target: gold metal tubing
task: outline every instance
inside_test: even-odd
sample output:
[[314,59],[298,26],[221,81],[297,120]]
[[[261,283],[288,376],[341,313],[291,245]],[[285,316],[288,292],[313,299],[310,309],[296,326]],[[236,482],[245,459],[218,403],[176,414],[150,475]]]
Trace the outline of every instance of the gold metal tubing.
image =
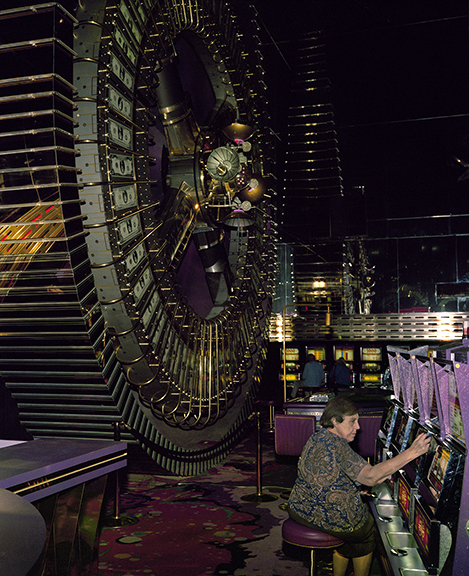
[[25,148],[21,149],[2,151],[0,152],[0,156],[6,156],[16,154],[30,153],[46,151],[57,151],[70,153],[78,156],[78,152],[74,149],[60,146],[45,146],[43,147]]
[[[124,360],[119,358],[119,363],[125,366],[131,366],[140,361],[148,355],[149,351],[153,351],[150,343],[148,343],[144,352],[138,357],[132,360]],[[140,344],[140,348],[142,349],[142,347]],[[117,352],[115,356],[118,356]]]
[[[176,348],[173,353],[171,360],[169,364],[169,371],[172,375],[176,374],[176,370],[177,366],[174,366],[178,360],[180,356],[179,351],[179,347],[183,345],[182,336],[183,327],[184,323],[182,318],[179,322],[179,326],[178,337],[176,341]],[[187,307],[182,307],[183,315],[183,319],[188,314]],[[176,316],[176,310],[180,307],[181,301],[178,301],[176,309],[173,316]]]
[[136,180],[131,178],[124,180],[103,180],[91,182],[80,182],[79,187],[95,187],[101,185],[113,185],[115,186],[129,184],[148,184],[157,183],[157,180]]
[[[191,358],[192,352],[189,345],[187,344],[184,349],[182,358],[181,359],[182,370],[179,379],[180,389],[185,390],[188,380],[188,375],[191,369]],[[193,325],[198,323],[198,318],[191,316],[190,319],[190,323],[188,327],[188,334],[194,332]]]
[[[120,297],[113,300],[100,300],[101,305],[109,305],[114,304],[118,302],[120,302],[124,300],[128,297],[131,292],[129,289],[127,292]],[[135,329],[135,325],[131,330],[124,332],[128,333]]]
[[164,352],[164,344],[166,340],[166,333],[170,328],[168,328],[168,322],[166,314],[165,316],[164,304],[163,302],[163,306],[160,311],[160,317],[159,323],[161,326],[157,339],[157,343],[153,343],[153,347],[156,357],[162,360]]
[[[57,241],[65,241],[75,239],[81,236],[85,235],[85,232],[81,231],[72,235],[67,235],[56,237],[58,236],[51,236],[39,238],[35,238],[34,241],[35,244],[40,243],[47,243],[49,242],[54,243]],[[5,245],[8,244],[26,244],[31,243],[31,239],[17,240],[5,240],[1,243]],[[58,225],[56,229],[59,229]]]
[[144,382],[135,382],[131,379],[129,375],[129,371],[131,370],[131,367],[128,367],[126,371],[126,377],[129,383],[134,386],[140,388],[144,386],[148,386],[150,384],[155,381],[157,374],[153,375],[150,379]]
[[[48,133],[58,133],[64,135],[75,142],[76,142],[74,135],[64,130],[56,128],[50,128],[46,129],[37,129],[17,131],[8,132],[4,132],[0,134],[0,138],[9,137],[21,137],[23,138],[27,135],[34,135]],[[61,182],[59,183],[55,183],[55,186],[62,186],[71,185],[74,183],[65,183]],[[16,151],[14,151],[19,153],[24,152],[28,152],[36,149],[21,149]],[[9,154],[13,152],[10,150],[5,151],[1,154]],[[48,185],[42,184],[41,187],[44,187]]]
[[[156,392],[154,392],[150,398],[147,398],[143,395],[146,391],[145,387],[140,387],[138,391],[139,397],[144,405],[148,406],[152,411],[152,412],[156,412],[153,405],[163,403],[170,393],[170,387],[169,383],[159,381],[160,385],[163,387],[164,384],[166,384],[166,389],[163,393],[163,389],[159,392],[163,394],[160,398],[156,397]],[[155,375],[157,377],[161,370],[161,366],[159,366],[158,370]]]
[[35,118],[41,116],[51,115],[55,116],[59,116],[66,119],[72,124],[76,126],[77,123],[74,118],[56,109],[44,109],[44,110],[25,112],[0,115],[0,119],[2,120],[31,118]]
[[19,101],[28,100],[33,100],[41,98],[47,98],[54,97],[67,103],[72,106],[74,106],[74,102],[59,92],[51,90],[50,91],[30,93],[26,94],[18,94],[0,97],[0,103],[14,102]]

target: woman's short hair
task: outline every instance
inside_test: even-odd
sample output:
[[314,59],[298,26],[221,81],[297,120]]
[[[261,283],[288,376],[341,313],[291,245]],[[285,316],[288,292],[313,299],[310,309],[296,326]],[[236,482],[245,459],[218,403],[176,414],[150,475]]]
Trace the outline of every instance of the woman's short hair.
[[335,419],[338,423],[342,423],[345,417],[354,415],[359,412],[359,406],[348,398],[343,396],[336,396],[329,401],[326,406],[319,422],[322,427],[327,428],[333,428],[334,426],[332,419]]

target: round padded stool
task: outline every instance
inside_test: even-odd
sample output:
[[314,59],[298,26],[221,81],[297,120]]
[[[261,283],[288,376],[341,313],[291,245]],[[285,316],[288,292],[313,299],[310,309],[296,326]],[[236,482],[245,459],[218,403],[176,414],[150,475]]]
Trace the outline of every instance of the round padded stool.
[[324,549],[335,548],[343,544],[343,541],[320,530],[305,526],[289,518],[282,524],[282,539],[286,542],[297,546],[311,549],[311,568],[310,572],[311,576],[316,576],[317,570],[315,559],[315,549]]

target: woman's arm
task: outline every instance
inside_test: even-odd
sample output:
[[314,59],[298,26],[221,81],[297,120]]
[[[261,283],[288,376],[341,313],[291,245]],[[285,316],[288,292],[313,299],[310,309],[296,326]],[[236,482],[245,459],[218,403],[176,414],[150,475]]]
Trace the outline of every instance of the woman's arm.
[[368,486],[372,486],[381,482],[398,470],[416,458],[427,452],[430,444],[431,438],[425,434],[420,434],[409,448],[394,457],[373,466],[369,464],[362,469],[357,478],[358,483]]

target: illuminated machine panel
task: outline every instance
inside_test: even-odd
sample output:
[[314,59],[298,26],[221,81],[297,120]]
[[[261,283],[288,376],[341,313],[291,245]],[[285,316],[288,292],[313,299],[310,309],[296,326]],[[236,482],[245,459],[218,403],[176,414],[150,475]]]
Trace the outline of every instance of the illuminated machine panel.
[[[384,552],[383,563],[386,567],[386,572],[395,576],[416,576],[430,574],[458,575],[467,572],[467,523],[469,515],[469,475],[467,471],[465,439],[469,425],[469,365],[459,360],[442,358],[438,350],[432,358],[424,354],[393,350],[390,355],[399,379],[399,390],[409,382],[408,366],[410,365],[418,399],[418,412],[409,400],[412,396],[403,391],[400,402],[394,400],[381,425],[377,458],[390,457],[403,447],[403,443],[411,444],[419,432],[430,433],[432,437],[428,453],[408,464],[392,477],[395,482],[386,482],[376,487],[376,497],[370,499],[370,507],[375,518]],[[397,360],[400,355],[407,364],[404,370],[399,369]],[[403,403],[407,402],[407,412],[404,408]]]
[[[280,380],[283,381],[284,375],[287,382],[288,383],[298,380],[299,376],[300,366],[300,356],[298,348],[286,348],[285,353],[285,368],[282,362],[282,370],[280,374]],[[283,357],[283,351],[282,354]]]
[[315,357],[317,361],[323,364],[325,364],[326,360],[326,349],[323,347],[317,347],[319,346],[314,347],[308,346],[306,352],[307,356],[309,354],[314,354]]
[[360,381],[364,383],[365,386],[377,385],[381,383],[382,379],[382,372],[383,364],[382,349],[379,347],[371,347],[367,346],[360,348],[360,358],[361,362],[360,369]]
[[337,360],[340,358],[345,358],[343,359],[347,362],[345,363],[353,362],[354,360],[354,348],[351,346],[335,346],[334,351],[334,359]]
[[414,512],[413,535],[418,546],[424,563],[429,573],[437,573],[439,565],[442,568],[446,560],[448,553],[448,543],[445,539],[446,532],[442,529],[440,534],[440,523],[434,517],[431,510],[421,497],[415,498]]
[[309,354],[314,354],[315,358],[323,367],[325,371],[327,368],[327,361],[326,348],[321,346],[307,346],[306,349],[306,356]]
[[438,500],[443,484],[451,454],[449,450],[441,446],[438,446],[428,473],[428,480],[436,500]]
[[271,138],[254,11],[239,18],[228,4],[209,0],[133,0],[45,3],[18,8],[15,0],[4,0],[0,10],[0,153],[1,217],[0,272],[0,373],[19,406],[21,422],[33,436],[113,439],[112,422],[124,422],[124,440],[138,440],[160,464],[182,474],[193,474],[221,460],[237,440],[256,396],[267,344],[267,325],[275,279],[274,182]]
[[399,453],[404,443],[407,438],[408,425],[410,421],[409,415],[399,408],[395,418],[394,426],[391,433],[391,444]]
[[402,474],[399,474],[397,480],[397,498],[398,506],[404,520],[408,523],[412,513],[413,502],[412,501],[411,487],[409,483]]
[[354,346],[334,346],[334,362],[343,357],[348,368],[353,371],[355,357],[354,352]]

